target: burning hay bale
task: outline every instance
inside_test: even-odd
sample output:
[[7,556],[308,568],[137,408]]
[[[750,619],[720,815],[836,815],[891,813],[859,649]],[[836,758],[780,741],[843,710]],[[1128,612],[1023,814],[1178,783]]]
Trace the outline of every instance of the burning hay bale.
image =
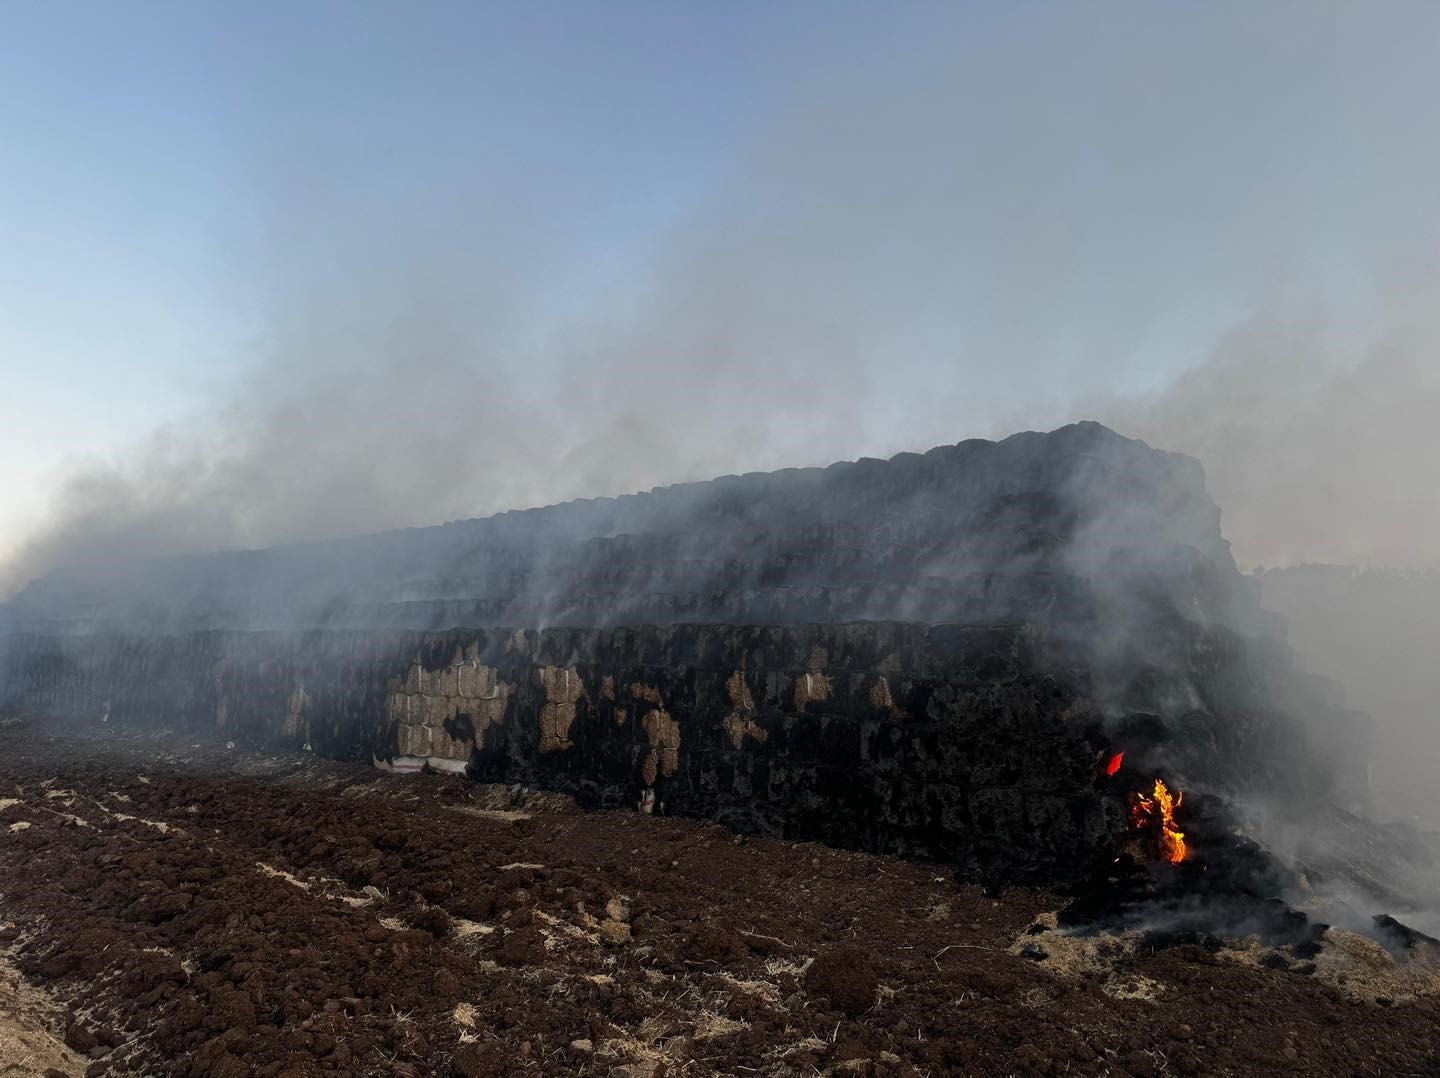
[[[1275,947],[1311,946],[1321,927],[1287,905],[1302,871],[1247,836],[1254,803],[1311,834],[1336,825],[1367,847],[1363,877],[1380,880],[1403,854],[1334,809],[1364,770],[1363,755],[1321,752],[1306,726],[1340,730],[1351,720],[1325,682],[1302,673],[1231,557],[1198,464],[1086,423],[1059,430],[814,469],[724,479],[299,549],[206,557],[146,567],[102,595],[59,579],[37,582],[5,614],[12,631],[0,676],[0,705],[130,732],[165,726],[238,746],[372,760],[389,769],[452,770],[499,788],[553,791],[587,808],[713,817],[739,830],[940,861],[995,890],[1024,881],[1068,888],[1065,931],[1141,932],[1148,941],[1258,934]],[[1310,878],[1335,879],[1341,856],[1306,857]]]

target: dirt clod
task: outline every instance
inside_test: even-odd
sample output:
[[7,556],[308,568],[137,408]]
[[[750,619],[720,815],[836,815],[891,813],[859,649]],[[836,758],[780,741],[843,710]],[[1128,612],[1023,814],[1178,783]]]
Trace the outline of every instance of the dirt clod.
[[824,952],[817,956],[805,974],[804,985],[810,993],[827,999],[837,1010],[854,1018],[874,1005],[878,984],[872,953],[864,949],[853,947],[841,947]]
[[545,954],[544,938],[539,929],[532,927],[514,929],[506,933],[501,943],[501,954],[504,961],[511,965],[531,965],[541,963]]

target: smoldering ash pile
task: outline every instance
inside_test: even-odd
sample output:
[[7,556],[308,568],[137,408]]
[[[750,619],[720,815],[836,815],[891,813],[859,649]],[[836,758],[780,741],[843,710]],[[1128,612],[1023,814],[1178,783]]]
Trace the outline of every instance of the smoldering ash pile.
[[1365,721],[1342,708],[1334,685],[1302,673],[1231,556],[1199,463],[1088,424],[815,468],[746,475],[339,541],[157,561],[102,580],[60,571],[31,585],[4,610],[3,699],[26,710],[104,729],[180,728],[247,748],[308,751],[394,769],[445,768],[487,781],[566,791],[586,805],[714,817],[740,830],[943,860],[968,878],[1070,884],[1123,861],[1178,873],[1234,856],[1238,805],[1282,805],[1296,818],[1360,808],[1365,796]]

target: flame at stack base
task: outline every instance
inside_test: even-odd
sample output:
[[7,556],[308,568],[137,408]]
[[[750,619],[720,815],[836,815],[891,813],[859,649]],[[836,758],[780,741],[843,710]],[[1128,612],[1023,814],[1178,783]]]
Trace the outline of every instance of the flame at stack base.
[[1151,795],[1137,792],[1131,795],[1131,820],[1136,828],[1153,836],[1160,858],[1173,864],[1184,862],[1188,855],[1185,834],[1176,827],[1174,813],[1182,804],[1184,792],[1177,790],[1173,795],[1163,780],[1157,777]]

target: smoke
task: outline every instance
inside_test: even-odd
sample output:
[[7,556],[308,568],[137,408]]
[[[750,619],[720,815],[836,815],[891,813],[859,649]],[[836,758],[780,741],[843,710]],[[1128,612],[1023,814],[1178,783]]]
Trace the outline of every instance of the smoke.
[[1224,511],[1224,528],[1242,565],[1285,567],[1313,561],[1368,566],[1436,567],[1440,562],[1440,436],[1431,417],[1440,414],[1440,331],[1432,316],[1410,317],[1398,310],[1374,339],[1347,345],[1333,327],[1254,321],[1227,334],[1211,359],[1152,399],[1096,405],[1102,419],[1158,446],[1194,455],[1205,464],[1210,490]]
[[[249,102],[280,134],[248,164],[263,227],[235,246],[230,276],[246,338],[198,361],[218,368],[192,407],[142,443],[58,473],[47,512],[0,569],[0,593],[65,564],[107,572],[142,557],[375,531],[733,472],[891,453],[1089,415],[1204,460],[1240,562],[1277,564],[1317,558],[1434,564],[1436,446],[1424,420],[1437,395],[1428,328],[1395,298],[1428,281],[1417,253],[1434,249],[1440,158],[1433,126],[1423,122],[1430,38],[1413,30],[1424,9],[1364,12],[1275,7],[1158,13],[1123,7],[1118,25],[1078,9],[1033,19],[1020,10],[979,30],[954,13],[888,24],[887,33],[795,60],[809,71],[659,232],[618,242],[582,230],[586,185],[570,187],[565,207],[526,170],[446,160],[413,136],[452,85],[397,100],[355,139],[327,111]],[[412,154],[401,178],[377,164],[377,147]]]

